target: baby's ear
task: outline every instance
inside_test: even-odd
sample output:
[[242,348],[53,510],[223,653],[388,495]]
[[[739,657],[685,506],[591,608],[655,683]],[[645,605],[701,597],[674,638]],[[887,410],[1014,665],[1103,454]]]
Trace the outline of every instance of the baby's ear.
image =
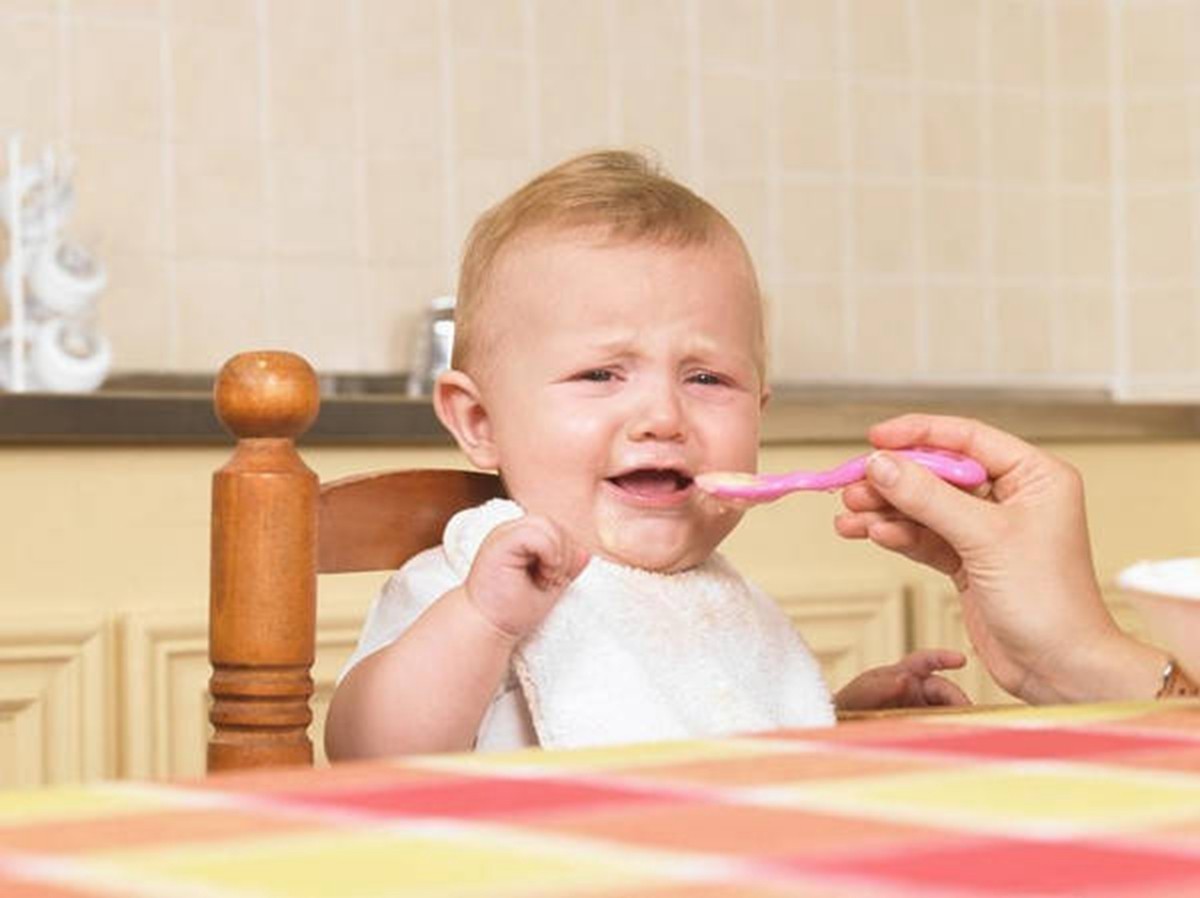
[[499,465],[498,452],[494,443],[490,418],[477,385],[470,376],[461,371],[452,369],[442,373],[435,383],[433,391],[433,405],[438,418],[454,437],[462,450],[476,467],[486,470],[497,470]]

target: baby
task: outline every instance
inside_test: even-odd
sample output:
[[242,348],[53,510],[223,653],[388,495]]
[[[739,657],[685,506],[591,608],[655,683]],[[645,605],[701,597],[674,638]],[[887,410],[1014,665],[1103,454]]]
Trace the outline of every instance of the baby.
[[[776,605],[714,552],[741,517],[741,511],[702,497],[692,478],[709,470],[755,471],[762,409],[767,400],[763,306],[750,257],[734,227],[714,207],[631,152],[595,152],[563,163],[536,178],[482,216],[468,238],[460,275],[452,368],[435,383],[435,411],[474,465],[501,473],[508,496],[458,514],[448,525],[442,545],[416,556],[395,573],[371,608],[362,638],[333,696],[326,727],[326,752],[335,759],[408,752],[577,745],[690,737],[833,722],[833,704],[810,651]],[[956,652],[919,652],[892,666],[866,672],[840,692],[844,706],[963,703],[966,696],[933,672],[964,663]]]

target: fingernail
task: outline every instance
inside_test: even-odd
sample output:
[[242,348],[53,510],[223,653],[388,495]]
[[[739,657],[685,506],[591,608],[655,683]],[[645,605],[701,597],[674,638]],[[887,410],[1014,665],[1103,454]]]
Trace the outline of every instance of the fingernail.
[[897,482],[900,472],[895,462],[888,456],[880,452],[871,454],[867,464],[867,472],[869,477],[873,482],[885,487],[892,486]]

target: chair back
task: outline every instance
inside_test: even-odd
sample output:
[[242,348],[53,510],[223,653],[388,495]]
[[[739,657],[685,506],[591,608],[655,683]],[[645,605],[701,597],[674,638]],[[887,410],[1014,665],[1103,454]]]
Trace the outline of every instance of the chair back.
[[288,352],[261,351],[239,354],[224,365],[215,382],[214,400],[217,417],[238,442],[230,460],[213,474],[211,527],[209,656],[212,667],[210,720],[213,726],[207,752],[208,771],[291,764],[311,764],[311,667],[316,653],[316,574],[395,569],[413,555],[440,542],[445,524],[454,513],[504,493],[497,476],[461,470],[409,470],[352,476],[322,485],[301,458],[294,443],[311,426],[320,408],[317,377],[304,358]]

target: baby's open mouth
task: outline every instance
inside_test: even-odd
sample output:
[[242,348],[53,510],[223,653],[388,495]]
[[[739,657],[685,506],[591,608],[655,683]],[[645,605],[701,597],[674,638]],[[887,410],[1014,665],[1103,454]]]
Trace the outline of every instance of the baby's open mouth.
[[691,477],[673,469],[654,469],[648,468],[634,470],[609,478],[610,482],[622,489],[639,496],[665,496],[686,490],[694,483]]

